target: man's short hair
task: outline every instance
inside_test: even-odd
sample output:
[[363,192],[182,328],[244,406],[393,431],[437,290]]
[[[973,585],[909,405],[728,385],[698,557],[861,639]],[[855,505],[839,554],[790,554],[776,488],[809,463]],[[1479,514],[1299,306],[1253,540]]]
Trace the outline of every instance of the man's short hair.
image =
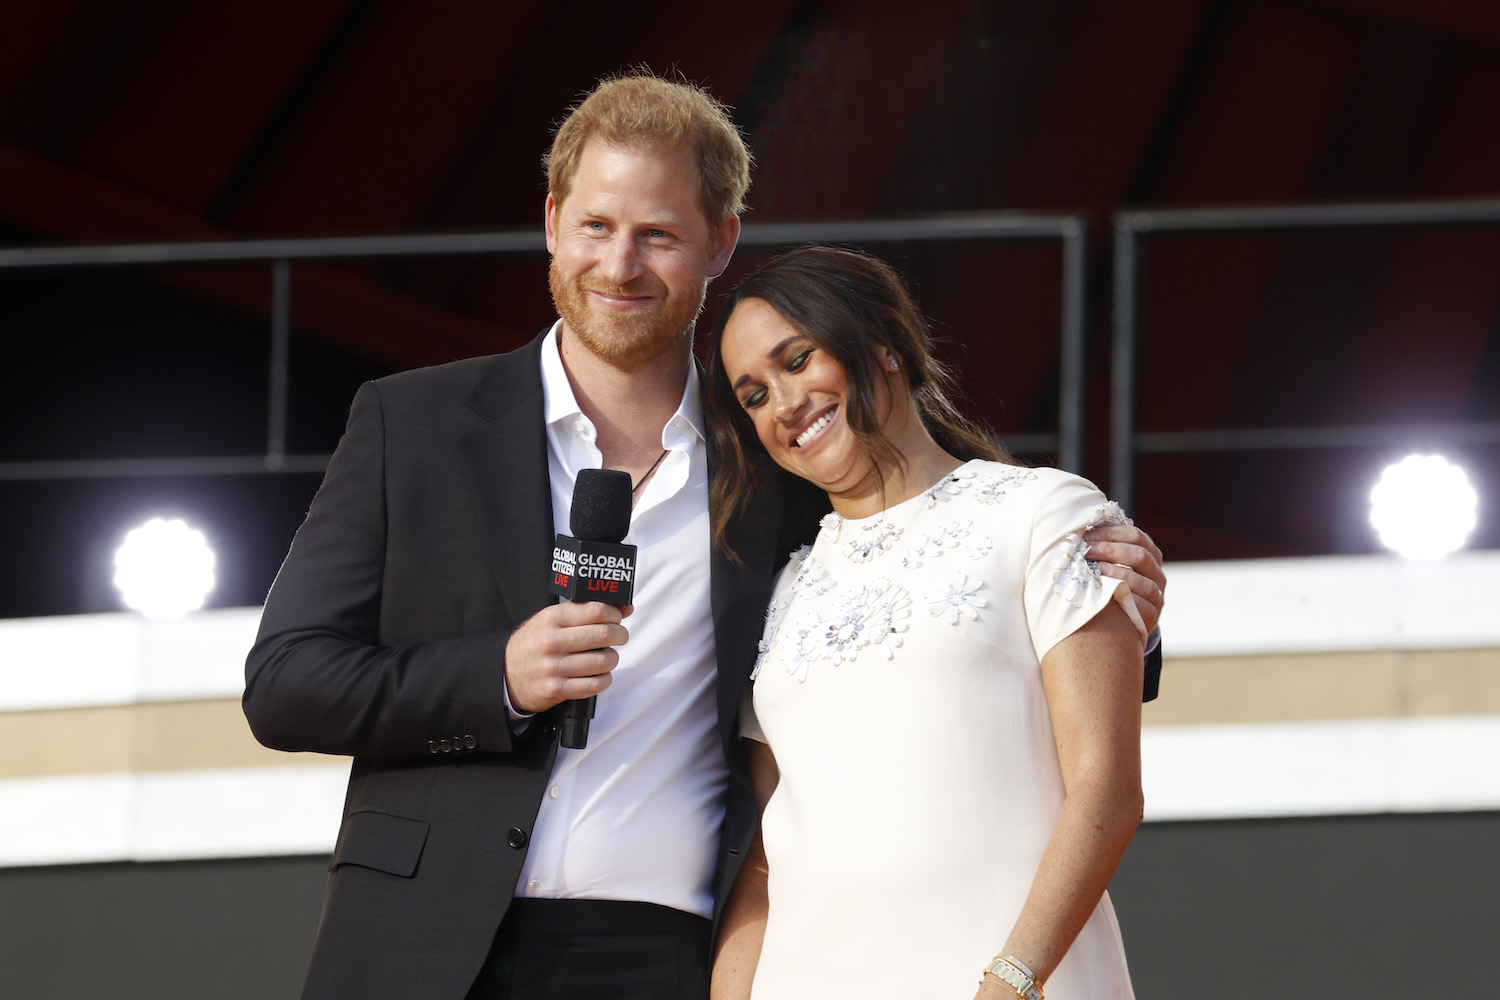
[[551,149],[542,157],[550,192],[558,204],[566,200],[584,147],[594,138],[626,149],[687,147],[693,152],[697,167],[698,201],[710,225],[715,228],[731,215],[741,214],[750,182],[750,153],[740,132],[730,119],[727,108],[701,87],[689,82],[667,80],[644,70],[603,80],[584,100],[572,108],[556,132]]

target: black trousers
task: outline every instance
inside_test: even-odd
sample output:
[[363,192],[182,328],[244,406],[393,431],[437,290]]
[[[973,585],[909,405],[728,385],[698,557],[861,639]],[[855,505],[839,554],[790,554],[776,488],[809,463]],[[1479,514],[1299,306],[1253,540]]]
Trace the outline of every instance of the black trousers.
[[707,1000],[710,980],[711,923],[705,918],[656,904],[629,901],[519,898],[512,901],[486,962],[467,997],[472,1000]]

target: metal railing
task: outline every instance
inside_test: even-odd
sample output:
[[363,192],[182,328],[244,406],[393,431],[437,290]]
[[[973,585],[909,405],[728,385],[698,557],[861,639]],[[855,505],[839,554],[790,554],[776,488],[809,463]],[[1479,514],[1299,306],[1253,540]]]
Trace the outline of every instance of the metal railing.
[[[1500,444],[1500,424],[1480,423],[1399,427],[1318,427],[1180,432],[1144,432],[1137,430],[1140,244],[1149,237],[1280,231],[1485,225],[1500,223],[1500,200],[1451,201],[1122,211],[1115,215],[1110,451],[1112,496],[1128,505],[1135,497],[1135,459],[1142,453],[1365,447],[1409,440]],[[0,462],[0,481],[321,472],[330,456],[286,454],[292,265],[298,261],[532,253],[545,252],[543,233],[531,228],[466,234],[288,239],[0,249],[0,270],[222,263],[266,263],[271,269],[270,349],[266,449],[263,455]],[[1006,442],[1014,452],[1055,452],[1060,466],[1077,471],[1083,467],[1087,221],[1078,215],[993,212],[939,215],[898,219],[745,225],[740,238],[741,247],[781,247],[814,242],[864,245],[978,241],[1058,241],[1062,257],[1058,431],[1054,434],[1009,435]]]
[[[535,228],[463,234],[285,239],[0,249],[0,272],[15,270],[229,263],[265,263],[271,267],[269,381],[265,454],[261,455],[0,462],[0,481],[322,472],[331,455],[286,453],[292,300],[292,265],[299,261],[533,253],[545,252],[544,233]],[[1083,460],[1085,351],[1084,310],[1087,222],[1079,216],[989,212],[925,216],[905,219],[753,224],[742,228],[740,247],[781,247],[807,243],[879,244],[978,241],[1059,241],[1062,252],[1058,433],[1007,436],[1007,445],[1017,452],[1056,452],[1060,466],[1078,471]]]
[[1118,212],[1114,218],[1114,281],[1110,451],[1111,495],[1129,510],[1135,497],[1135,458],[1142,453],[1366,447],[1411,441],[1500,444],[1500,423],[1478,423],[1391,427],[1317,427],[1189,432],[1139,432],[1137,426],[1139,326],[1140,246],[1145,238],[1176,235],[1220,235],[1248,232],[1487,225],[1500,224],[1500,200],[1374,203],[1194,209],[1138,209]]

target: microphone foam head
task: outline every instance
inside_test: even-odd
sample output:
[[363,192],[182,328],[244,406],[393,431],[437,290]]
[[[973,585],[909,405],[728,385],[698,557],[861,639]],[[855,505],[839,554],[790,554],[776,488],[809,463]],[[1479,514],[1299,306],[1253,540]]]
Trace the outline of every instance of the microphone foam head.
[[618,543],[627,534],[630,526],[632,485],[630,475],[624,471],[603,469],[581,469],[577,475],[570,514],[570,529],[573,536],[582,540]]

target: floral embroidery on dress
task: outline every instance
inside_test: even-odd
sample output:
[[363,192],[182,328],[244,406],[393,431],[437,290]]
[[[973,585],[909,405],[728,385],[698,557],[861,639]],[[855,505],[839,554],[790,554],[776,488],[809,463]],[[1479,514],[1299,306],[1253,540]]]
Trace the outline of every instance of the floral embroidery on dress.
[[1122,507],[1116,502],[1111,499],[1096,509],[1094,517],[1083,527],[1082,531],[1086,532],[1101,525],[1133,525],[1133,520],[1127,516]]
[[770,650],[774,637],[774,633],[764,636],[757,644],[757,655],[748,678],[752,682],[756,680],[764,664],[765,659]]
[[1059,545],[1060,558],[1054,561],[1054,593],[1081,608],[1083,598],[1089,590],[1102,587],[1101,575],[1096,562],[1086,557],[1091,544],[1081,536],[1086,532],[1101,525],[1120,525],[1133,523],[1116,501],[1108,500],[1095,510],[1094,516],[1076,533],[1069,533]]
[[[789,554],[788,568],[793,568],[793,579],[783,596],[773,596],[764,614],[764,632],[757,645],[757,656],[749,675],[749,680],[754,681],[759,674],[764,661],[772,646],[779,630],[781,617],[790,606],[794,597],[809,576],[822,577],[824,570],[814,559],[810,558],[811,546],[804,544]],[[834,586],[833,581],[828,581],[825,590]]]
[[769,604],[765,613],[765,631],[757,646],[757,655],[749,675],[749,680],[754,681],[759,674],[765,659],[775,641],[779,629],[781,616],[791,604],[790,598],[773,598]]
[[1087,558],[1089,543],[1076,533],[1068,533],[1057,549],[1062,556],[1051,564],[1055,571],[1053,593],[1081,609],[1083,596],[1091,589],[1102,587],[1101,576],[1096,563]]
[[792,589],[797,597],[806,598],[814,598],[833,589],[838,583],[815,557],[809,557],[802,565],[792,585]]
[[944,550],[956,548],[960,545],[961,541],[969,536],[973,522],[968,520],[950,522],[940,526],[933,532],[923,534],[915,544],[906,548],[901,555],[901,566],[908,568],[919,568],[927,558],[941,556]]
[[970,580],[966,574],[961,572],[953,574],[948,583],[935,586],[924,598],[929,604],[929,612],[934,617],[945,617],[949,624],[957,625],[962,616],[966,616],[972,621],[977,621],[979,617],[978,609],[988,606],[987,601],[978,595],[978,591],[986,585],[980,580]]
[[855,661],[862,650],[873,646],[887,661],[893,658],[895,649],[902,645],[902,634],[907,630],[911,599],[907,591],[882,577],[859,586],[842,596],[835,606],[820,615],[816,609],[809,611],[799,624],[796,634],[796,647],[786,669],[799,683],[805,681],[811,661],[827,659],[836,664]]
[[821,518],[819,523],[821,529],[831,529],[836,528],[843,522],[843,517],[836,512],[830,511]]
[[952,497],[960,495],[969,485],[975,474],[971,471],[961,468],[947,475],[935,485],[924,492],[926,499],[926,508],[930,509],[940,502],[946,502]]
[[994,505],[1003,501],[1011,489],[1036,479],[1035,473],[1027,469],[1016,467],[1004,467],[985,479],[976,492],[976,500],[987,505]]
[[863,524],[845,546],[845,555],[852,562],[859,564],[868,562],[881,553],[893,549],[903,530],[882,519],[874,524]]
[[810,621],[806,624],[801,625],[796,629],[790,640],[790,656],[785,668],[787,673],[793,676],[798,683],[804,682],[807,676],[809,663],[816,657],[807,655],[806,639],[817,628],[816,621]]
[[986,535],[969,545],[967,550],[971,560],[978,560],[986,558],[993,551],[994,543],[993,536]]

